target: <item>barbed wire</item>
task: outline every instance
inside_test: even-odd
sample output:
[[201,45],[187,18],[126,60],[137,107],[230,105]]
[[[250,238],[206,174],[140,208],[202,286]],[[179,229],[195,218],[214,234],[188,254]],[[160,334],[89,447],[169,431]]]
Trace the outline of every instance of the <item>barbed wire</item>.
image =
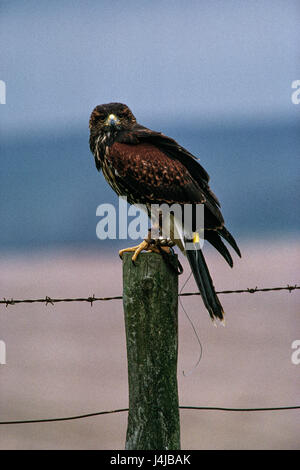
[[[36,419],[26,420],[4,421],[0,422],[0,425],[21,424],[29,424],[50,422],[54,422],[75,420],[103,415],[110,414],[125,412],[129,412],[129,408],[120,408],[122,409],[109,410],[97,412],[65,417],[56,418]],[[300,406],[294,406],[271,407],[257,408],[238,408],[216,407],[208,406],[204,407],[198,406],[179,406],[179,409],[190,410],[213,411],[236,412],[257,412],[276,411],[295,410],[300,409]]]
[[[0,304],[4,305],[7,307],[13,305],[24,303],[43,303],[46,305],[65,302],[67,303],[72,302],[86,302],[91,304],[91,307],[94,302],[101,301],[122,300],[124,296],[101,297],[97,297],[93,294],[94,295],[88,297],[68,298],[52,298],[49,296],[45,296],[44,298],[28,299],[13,299],[13,298],[0,300]],[[267,292],[287,290],[287,291],[291,292],[295,290],[299,290],[300,286],[294,285],[289,285],[285,286],[265,288],[257,288],[259,287],[234,290],[225,290],[215,292],[218,294],[249,293],[251,294],[259,292]],[[201,294],[198,292],[190,292],[186,293],[180,293],[179,296],[197,296]]]
[[[0,300],[0,304],[4,305],[7,307],[13,305],[24,303],[43,303],[46,305],[64,302],[88,302],[92,306],[94,302],[101,301],[122,300],[124,296],[100,297],[96,297],[94,294],[89,297],[67,298],[52,298],[48,296],[44,298],[32,299],[6,299]],[[128,408],[120,408],[122,409],[108,410],[97,412],[65,417],[40,419],[19,420],[7,421],[0,421],[0,425],[27,424],[66,421],[75,420],[103,415],[125,412],[128,412]],[[192,410],[212,411],[235,412],[260,412],[273,411],[296,410],[300,409],[300,406],[294,406],[271,407],[255,408],[237,408],[217,407],[183,406],[179,406],[179,409]],[[279,291],[286,290],[290,292],[300,289],[300,286],[294,285],[289,285],[285,286],[268,288],[257,288],[259,287],[234,290],[229,290],[217,291],[217,294],[250,293]],[[200,295],[200,292],[190,292],[186,293],[180,293],[179,296],[191,296]]]

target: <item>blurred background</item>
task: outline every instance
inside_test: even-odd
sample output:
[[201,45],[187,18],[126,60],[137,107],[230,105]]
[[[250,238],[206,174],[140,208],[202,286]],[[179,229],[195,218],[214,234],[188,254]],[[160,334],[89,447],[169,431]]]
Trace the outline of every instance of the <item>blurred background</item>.
[[[100,296],[119,295],[122,290],[121,263],[116,252],[126,241],[99,241],[96,236],[96,207],[102,203],[117,203],[117,198],[95,166],[89,147],[89,116],[95,105],[115,101],[126,103],[142,124],[173,137],[199,158],[211,177],[211,187],[221,201],[226,224],[239,243],[243,256],[231,271],[219,256],[206,246],[207,259],[218,290],[295,284],[299,279],[299,194],[300,106],[292,103],[292,81],[300,80],[299,31],[300,6],[298,0],[222,1],[80,1],[48,2],[0,1],[0,79],[6,83],[6,104],[0,104],[0,145],[1,159],[0,182],[0,297],[13,298]],[[0,366],[0,420],[52,417],[127,407],[126,351],[121,301],[93,305],[76,304],[0,306],[1,324],[0,339],[6,342],[8,364]],[[250,407],[297,404],[300,367],[291,363],[291,343],[299,337],[299,293],[278,293],[222,296],[227,316],[227,328],[214,329],[199,298],[184,299],[184,307],[194,322],[202,343],[203,359],[188,377],[183,377],[182,369],[192,369],[199,353],[198,345],[184,313],[180,307],[179,393],[181,405]],[[218,448],[299,448],[299,413],[290,411],[276,413],[237,415],[182,411],[182,446],[187,449]],[[127,416],[123,414],[74,422],[0,427],[0,446],[5,449],[74,448],[123,449]],[[190,274],[187,265],[180,282],[182,286]],[[196,290],[192,279],[184,290]]]

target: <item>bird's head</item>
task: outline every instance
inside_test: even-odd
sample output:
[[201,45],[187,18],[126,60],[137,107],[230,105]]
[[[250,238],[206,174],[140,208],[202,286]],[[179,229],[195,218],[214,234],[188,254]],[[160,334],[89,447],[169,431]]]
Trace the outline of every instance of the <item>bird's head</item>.
[[136,123],[136,119],[127,105],[119,103],[110,103],[106,104],[98,105],[93,111],[91,115],[89,123],[89,127],[91,132],[94,136],[102,134],[114,134],[120,131],[129,129]]

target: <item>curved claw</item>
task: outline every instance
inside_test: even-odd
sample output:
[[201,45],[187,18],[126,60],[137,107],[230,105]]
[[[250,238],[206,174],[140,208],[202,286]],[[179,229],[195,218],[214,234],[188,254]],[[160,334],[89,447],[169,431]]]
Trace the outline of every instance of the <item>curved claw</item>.
[[140,244],[136,246],[123,249],[119,251],[119,255],[120,259],[123,259],[123,253],[126,252],[133,252],[133,255],[131,259],[134,266],[136,266],[136,261],[140,253],[145,250],[145,251],[149,251],[154,252],[160,254],[164,253],[168,254],[170,253],[172,248],[167,244],[165,240],[163,246],[161,244],[161,240],[159,239],[151,239],[149,238],[144,240]]

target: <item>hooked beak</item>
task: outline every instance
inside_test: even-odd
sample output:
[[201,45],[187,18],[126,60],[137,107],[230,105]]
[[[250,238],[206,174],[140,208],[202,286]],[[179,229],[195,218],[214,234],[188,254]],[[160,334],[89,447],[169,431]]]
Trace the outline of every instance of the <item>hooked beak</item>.
[[111,126],[113,127],[118,125],[119,123],[120,125],[120,119],[119,121],[118,117],[113,114],[110,114],[107,118],[105,122],[106,125]]

